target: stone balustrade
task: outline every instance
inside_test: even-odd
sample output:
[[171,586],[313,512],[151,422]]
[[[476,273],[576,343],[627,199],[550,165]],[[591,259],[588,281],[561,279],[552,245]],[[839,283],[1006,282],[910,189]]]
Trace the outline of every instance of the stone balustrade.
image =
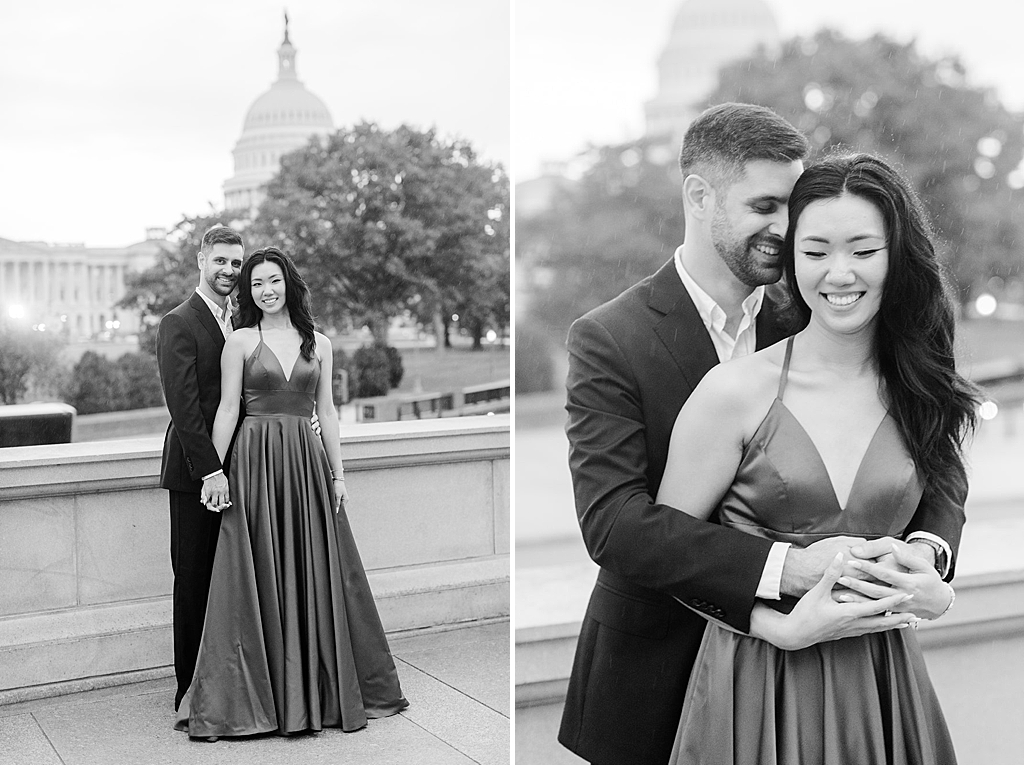
[[[99,687],[168,673],[172,659],[168,496],[158,485],[162,438],[146,438],[0,449],[0,703]],[[386,630],[392,632],[509,615],[510,487],[510,417],[502,415],[418,422],[385,423],[346,428],[341,441],[351,498],[348,514]]]
[[[953,737],[960,765],[1010,765],[1018,762],[1024,747],[1024,705],[1019,690],[1024,684],[1024,557],[1020,553],[1024,530],[1024,518],[1006,517],[966,525],[955,583],[958,598],[950,612],[935,622],[922,622],[918,634],[929,670]],[[558,744],[556,737],[581,619],[598,570],[586,555],[581,541],[536,547],[517,548],[515,650],[516,752],[519,765],[565,765],[584,762]]]

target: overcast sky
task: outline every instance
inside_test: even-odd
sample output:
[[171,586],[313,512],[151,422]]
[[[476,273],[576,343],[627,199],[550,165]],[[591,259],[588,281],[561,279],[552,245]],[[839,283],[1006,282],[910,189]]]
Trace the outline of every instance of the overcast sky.
[[337,128],[366,118],[391,129],[404,122],[470,140],[487,159],[510,165],[509,111],[510,43],[509,0],[382,0],[378,2],[340,2],[333,0],[178,0],[160,3],[107,0],[4,0],[0,12],[0,238],[122,246],[142,240],[147,226],[172,226],[184,215],[204,214],[223,205],[222,183],[233,174],[232,151],[250,104],[277,79],[277,50],[283,38],[283,10],[287,5],[299,79],[327,104]]
[[[596,144],[626,140],[642,135],[644,128],[643,104],[657,93],[656,59],[667,42],[673,20],[683,0],[515,0],[514,166],[517,181],[536,176],[543,160],[568,158],[591,142]],[[860,0],[853,2],[823,2],[819,0],[765,0],[775,14],[783,38],[812,33],[826,25],[857,39],[881,30],[900,40],[918,39],[921,51],[931,55],[953,53],[960,55],[974,83],[995,88],[1008,107],[1024,111],[1024,46],[1021,41],[1024,12],[1019,3],[1000,0]]]

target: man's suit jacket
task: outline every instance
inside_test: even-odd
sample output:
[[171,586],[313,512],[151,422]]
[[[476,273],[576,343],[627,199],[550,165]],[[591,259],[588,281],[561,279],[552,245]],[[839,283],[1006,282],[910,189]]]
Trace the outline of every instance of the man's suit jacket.
[[[702,377],[719,360],[710,337],[671,260],[659,271],[576,321],[569,332],[568,419],[567,430],[577,512],[587,550],[601,568],[581,629],[559,735],[559,742],[590,762],[662,765],[668,760],[678,724],[686,686],[707,621],[678,601],[747,632],[759,580],[771,545],[769,541],[693,517],[654,502],[664,472],[671,433],[678,412]],[[963,496],[923,501],[913,523],[943,537],[956,550],[963,521]],[[765,348],[788,335],[775,305],[766,298],[757,322],[757,348]]]
[[202,478],[221,469],[222,465],[210,437],[220,399],[221,387],[221,354],[225,341],[223,334],[208,306],[196,292],[162,318],[157,332],[157,360],[166,402],[171,418],[164,442],[161,472],[161,487],[177,491],[200,493],[202,485]]

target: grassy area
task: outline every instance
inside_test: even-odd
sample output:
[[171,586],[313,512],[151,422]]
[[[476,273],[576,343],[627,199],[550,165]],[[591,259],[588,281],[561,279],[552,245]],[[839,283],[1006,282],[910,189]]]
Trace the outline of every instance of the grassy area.
[[511,379],[510,348],[502,346],[492,347],[488,345],[481,351],[472,351],[468,347],[459,345],[440,354],[433,348],[410,349],[400,348],[405,372],[399,391],[413,393],[419,380],[420,389],[425,392],[448,392],[465,386]]

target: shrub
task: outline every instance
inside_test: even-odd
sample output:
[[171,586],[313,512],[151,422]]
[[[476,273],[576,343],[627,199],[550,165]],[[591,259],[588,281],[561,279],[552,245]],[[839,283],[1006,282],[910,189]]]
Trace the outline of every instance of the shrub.
[[369,397],[386,395],[391,388],[390,383],[392,376],[392,367],[387,347],[379,344],[361,347],[353,353],[350,378],[350,388],[354,393],[354,397]]

